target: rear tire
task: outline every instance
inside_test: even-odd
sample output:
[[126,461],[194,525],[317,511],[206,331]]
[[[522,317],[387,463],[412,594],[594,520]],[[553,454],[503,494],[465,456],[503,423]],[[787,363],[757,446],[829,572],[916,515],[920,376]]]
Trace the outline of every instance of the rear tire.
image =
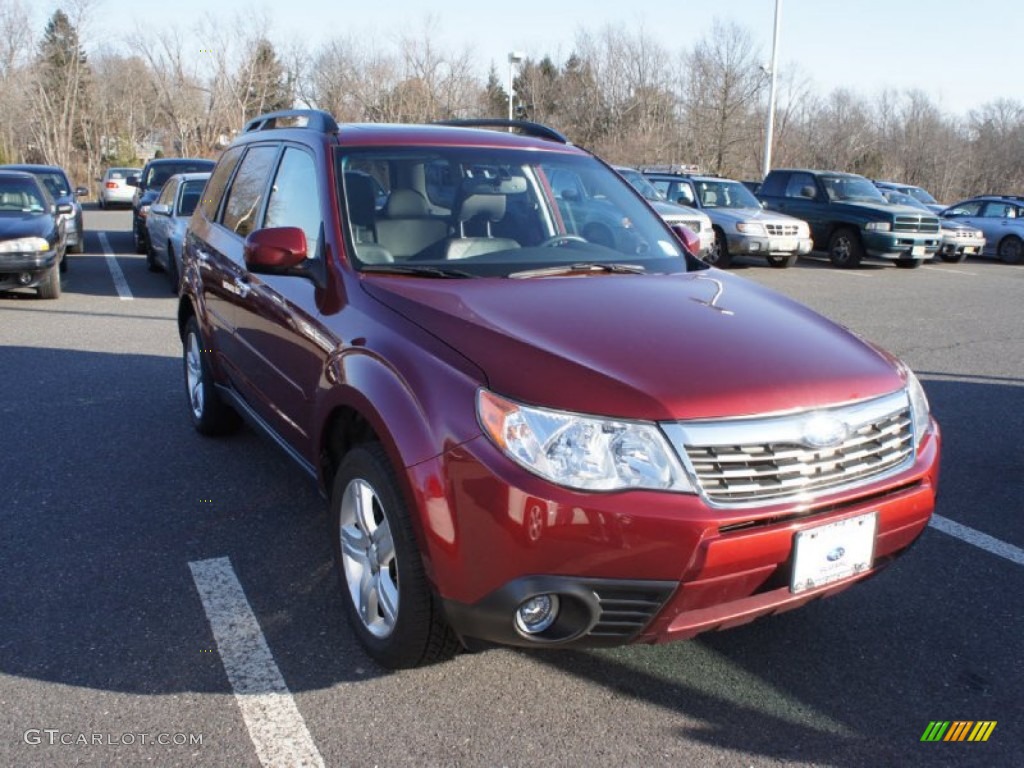
[[832,264],[837,267],[847,269],[857,268],[864,256],[863,246],[856,231],[847,227],[843,227],[834,231],[828,241],[828,252]]
[[227,434],[237,429],[241,422],[240,418],[236,412],[222,400],[215,387],[208,360],[208,350],[205,346],[196,318],[192,317],[187,321],[183,344],[184,375],[190,414],[194,427],[199,433],[210,436]]
[[351,625],[361,645],[372,659],[385,668],[394,669],[415,667],[450,658],[460,646],[458,640],[448,624],[442,608],[427,579],[407,508],[390,460],[380,443],[365,443],[352,448],[341,462],[333,483],[330,508],[333,546],[342,596]]
[[727,268],[731,265],[732,255],[729,253],[727,239],[720,228],[714,227],[714,239],[705,257],[705,261],[713,266],[723,269]]
[[1004,262],[1010,264],[1019,264],[1024,258],[1024,244],[1021,239],[1014,236],[1010,236],[1003,239],[998,246],[998,256]]
[[795,265],[798,259],[798,255],[794,254],[787,256],[770,256],[766,257],[769,265],[774,268],[784,269]]
[[44,279],[37,286],[37,292],[40,299],[55,299],[59,298],[61,294],[60,271],[59,266],[55,264],[48,270]]

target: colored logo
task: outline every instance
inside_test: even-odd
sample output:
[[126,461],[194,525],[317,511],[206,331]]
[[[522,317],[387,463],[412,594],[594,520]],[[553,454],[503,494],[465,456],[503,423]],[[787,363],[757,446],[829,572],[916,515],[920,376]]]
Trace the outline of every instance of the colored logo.
[[921,742],[952,741],[968,741],[979,742],[988,741],[998,721],[930,721],[921,738]]
[[843,557],[846,553],[845,548],[840,546],[835,548],[828,553],[826,557],[829,562],[833,562],[837,561]]

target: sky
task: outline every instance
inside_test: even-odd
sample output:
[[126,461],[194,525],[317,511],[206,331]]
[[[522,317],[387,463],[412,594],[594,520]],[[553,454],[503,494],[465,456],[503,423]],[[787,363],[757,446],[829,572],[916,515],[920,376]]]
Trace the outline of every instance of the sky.
[[[577,31],[597,32],[608,26],[645,32],[674,55],[710,33],[713,21],[736,22],[750,33],[766,64],[770,60],[776,0],[520,0],[451,0],[429,4],[408,0],[289,0],[272,4],[234,0],[184,0],[142,3],[131,0],[89,0],[92,20],[84,35],[87,51],[97,40],[124,41],[141,28],[170,24],[188,30],[202,18],[235,21],[250,8],[270,19],[273,42],[294,41],[313,50],[328,39],[354,33],[393,41],[404,35],[416,35],[432,16],[433,37],[453,51],[469,50],[483,80],[493,62],[504,82],[508,73],[507,53],[518,50],[537,60],[547,54],[560,63],[570,54]],[[966,116],[969,111],[1002,97],[1024,102],[1024,1],[974,0],[968,3],[949,0],[782,0],[778,74],[799,72],[820,95],[842,86],[870,98],[884,89],[922,89],[946,113]],[[39,30],[58,3],[31,1]],[[202,48],[202,31],[197,32],[197,50]]]

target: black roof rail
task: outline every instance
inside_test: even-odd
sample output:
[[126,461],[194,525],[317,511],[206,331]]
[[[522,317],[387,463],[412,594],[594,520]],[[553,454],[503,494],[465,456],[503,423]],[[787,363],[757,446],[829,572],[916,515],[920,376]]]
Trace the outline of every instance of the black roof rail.
[[334,117],[325,111],[312,109],[295,109],[277,111],[261,115],[253,118],[246,123],[243,132],[248,132],[278,128],[305,128],[325,133],[337,133],[339,129]]
[[433,124],[460,127],[479,127],[514,128],[527,135],[553,141],[564,144],[570,144],[569,140],[562,134],[555,130],[539,123],[523,120],[512,120],[497,118],[472,118],[468,119],[458,119],[435,121]]

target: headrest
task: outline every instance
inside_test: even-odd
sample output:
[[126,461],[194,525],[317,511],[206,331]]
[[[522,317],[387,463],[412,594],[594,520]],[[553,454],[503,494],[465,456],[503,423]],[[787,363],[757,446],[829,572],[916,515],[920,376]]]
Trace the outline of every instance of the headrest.
[[472,194],[463,201],[459,216],[460,221],[464,222],[472,219],[477,216],[484,216],[489,222],[496,222],[504,218],[506,207],[506,199],[505,195],[487,194]]
[[353,223],[358,226],[372,226],[374,218],[375,204],[375,196],[371,179],[366,173],[355,171],[348,171],[344,175],[346,199],[350,218]]
[[392,191],[388,200],[386,211],[387,217],[420,217],[428,215],[428,203],[419,192],[411,189],[398,189]]

